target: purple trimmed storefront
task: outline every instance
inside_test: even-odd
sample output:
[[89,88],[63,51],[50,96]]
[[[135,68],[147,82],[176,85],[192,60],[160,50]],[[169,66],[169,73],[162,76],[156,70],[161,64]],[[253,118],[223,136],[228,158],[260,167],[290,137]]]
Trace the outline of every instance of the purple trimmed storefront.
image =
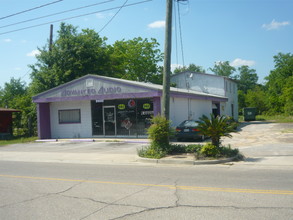
[[[80,78],[37,95],[32,100],[37,103],[38,133],[40,139],[77,138],[106,137],[141,137],[146,136],[146,130],[150,125],[150,120],[152,116],[160,114],[161,110],[161,104],[162,86],[95,75],[87,75]],[[197,118],[204,114],[209,114],[214,111],[213,105],[226,102],[228,98],[219,96],[181,89],[171,88],[170,95],[170,118],[175,126],[183,120],[190,118]]]

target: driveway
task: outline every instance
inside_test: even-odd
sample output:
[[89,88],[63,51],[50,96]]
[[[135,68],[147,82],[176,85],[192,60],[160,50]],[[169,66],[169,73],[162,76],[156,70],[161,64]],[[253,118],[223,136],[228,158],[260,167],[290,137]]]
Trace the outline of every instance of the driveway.
[[232,147],[237,148],[244,154],[246,158],[244,162],[240,162],[239,164],[264,165],[289,166],[293,166],[293,123],[280,123],[258,122],[245,122],[241,124],[238,133],[234,133],[232,138],[223,138],[223,144],[226,145],[231,144]]
[[24,144],[19,144],[3,146],[0,146],[0,160],[8,161],[45,162],[79,163],[90,164],[129,164],[134,163],[137,159],[137,149],[146,144],[142,143],[120,142],[92,142],[78,141],[80,142],[63,140],[64,141],[52,142],[40,142]]
[[[34,143],[0,146],[0,160],[6,161],[47,162],[75,163],[94,164],[141,164],[136,162],[138,158],[137,153],[137,149],[147,145],[147,139],[142,140],[130,139],[123,139],[118,141],[112,140],[110,143],[109,140],[98,139],[96,142],[92,142],[81,140],[79,142],[64,140],[56,142],[38,142]],[[293,124],[284,124],[261,122],[251,122],[247,123],[242,123],[238,133],[234,133],[232,138],[223,138],[223,145],[231,144],[232,148],[238,148],[245,156],[245,161],[234,163],[235,165],[276,166],[293,167]],[[191,144],[188,141],[183,144]]]

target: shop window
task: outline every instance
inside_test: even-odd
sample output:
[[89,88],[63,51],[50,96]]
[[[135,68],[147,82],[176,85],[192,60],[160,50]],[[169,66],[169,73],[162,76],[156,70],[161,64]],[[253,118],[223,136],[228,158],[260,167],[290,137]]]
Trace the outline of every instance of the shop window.
[[59,110],[59,124],[76,123],[81,123],[81,118],[80,109],[71,109],[69,110]]

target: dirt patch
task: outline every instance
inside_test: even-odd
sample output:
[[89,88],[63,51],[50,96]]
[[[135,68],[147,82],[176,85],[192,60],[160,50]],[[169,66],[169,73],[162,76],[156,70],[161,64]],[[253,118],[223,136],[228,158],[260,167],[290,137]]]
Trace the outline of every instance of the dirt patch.
[[250,122],[246,122],[241,124],[238,133],[233,133],[231,138],[223,138],[223,144],[226,145],[231,144],[231,146],[237,148],[245,146],[250,146],[254,145],[254,146],[266,144],[283,143],[293,143],[293,133],[289,132],[282,132],[285,131],[292,131],[293,127],[293,123],[274,123],[254,122],[248,123]]

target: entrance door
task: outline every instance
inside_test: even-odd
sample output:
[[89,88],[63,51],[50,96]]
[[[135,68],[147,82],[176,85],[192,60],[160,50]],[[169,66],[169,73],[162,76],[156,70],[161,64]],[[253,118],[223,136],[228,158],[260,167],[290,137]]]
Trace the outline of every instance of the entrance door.
[[115,106],[104,106],[103,109],[103,115],[104,131],[104,135],[116,135],[116,115]]

